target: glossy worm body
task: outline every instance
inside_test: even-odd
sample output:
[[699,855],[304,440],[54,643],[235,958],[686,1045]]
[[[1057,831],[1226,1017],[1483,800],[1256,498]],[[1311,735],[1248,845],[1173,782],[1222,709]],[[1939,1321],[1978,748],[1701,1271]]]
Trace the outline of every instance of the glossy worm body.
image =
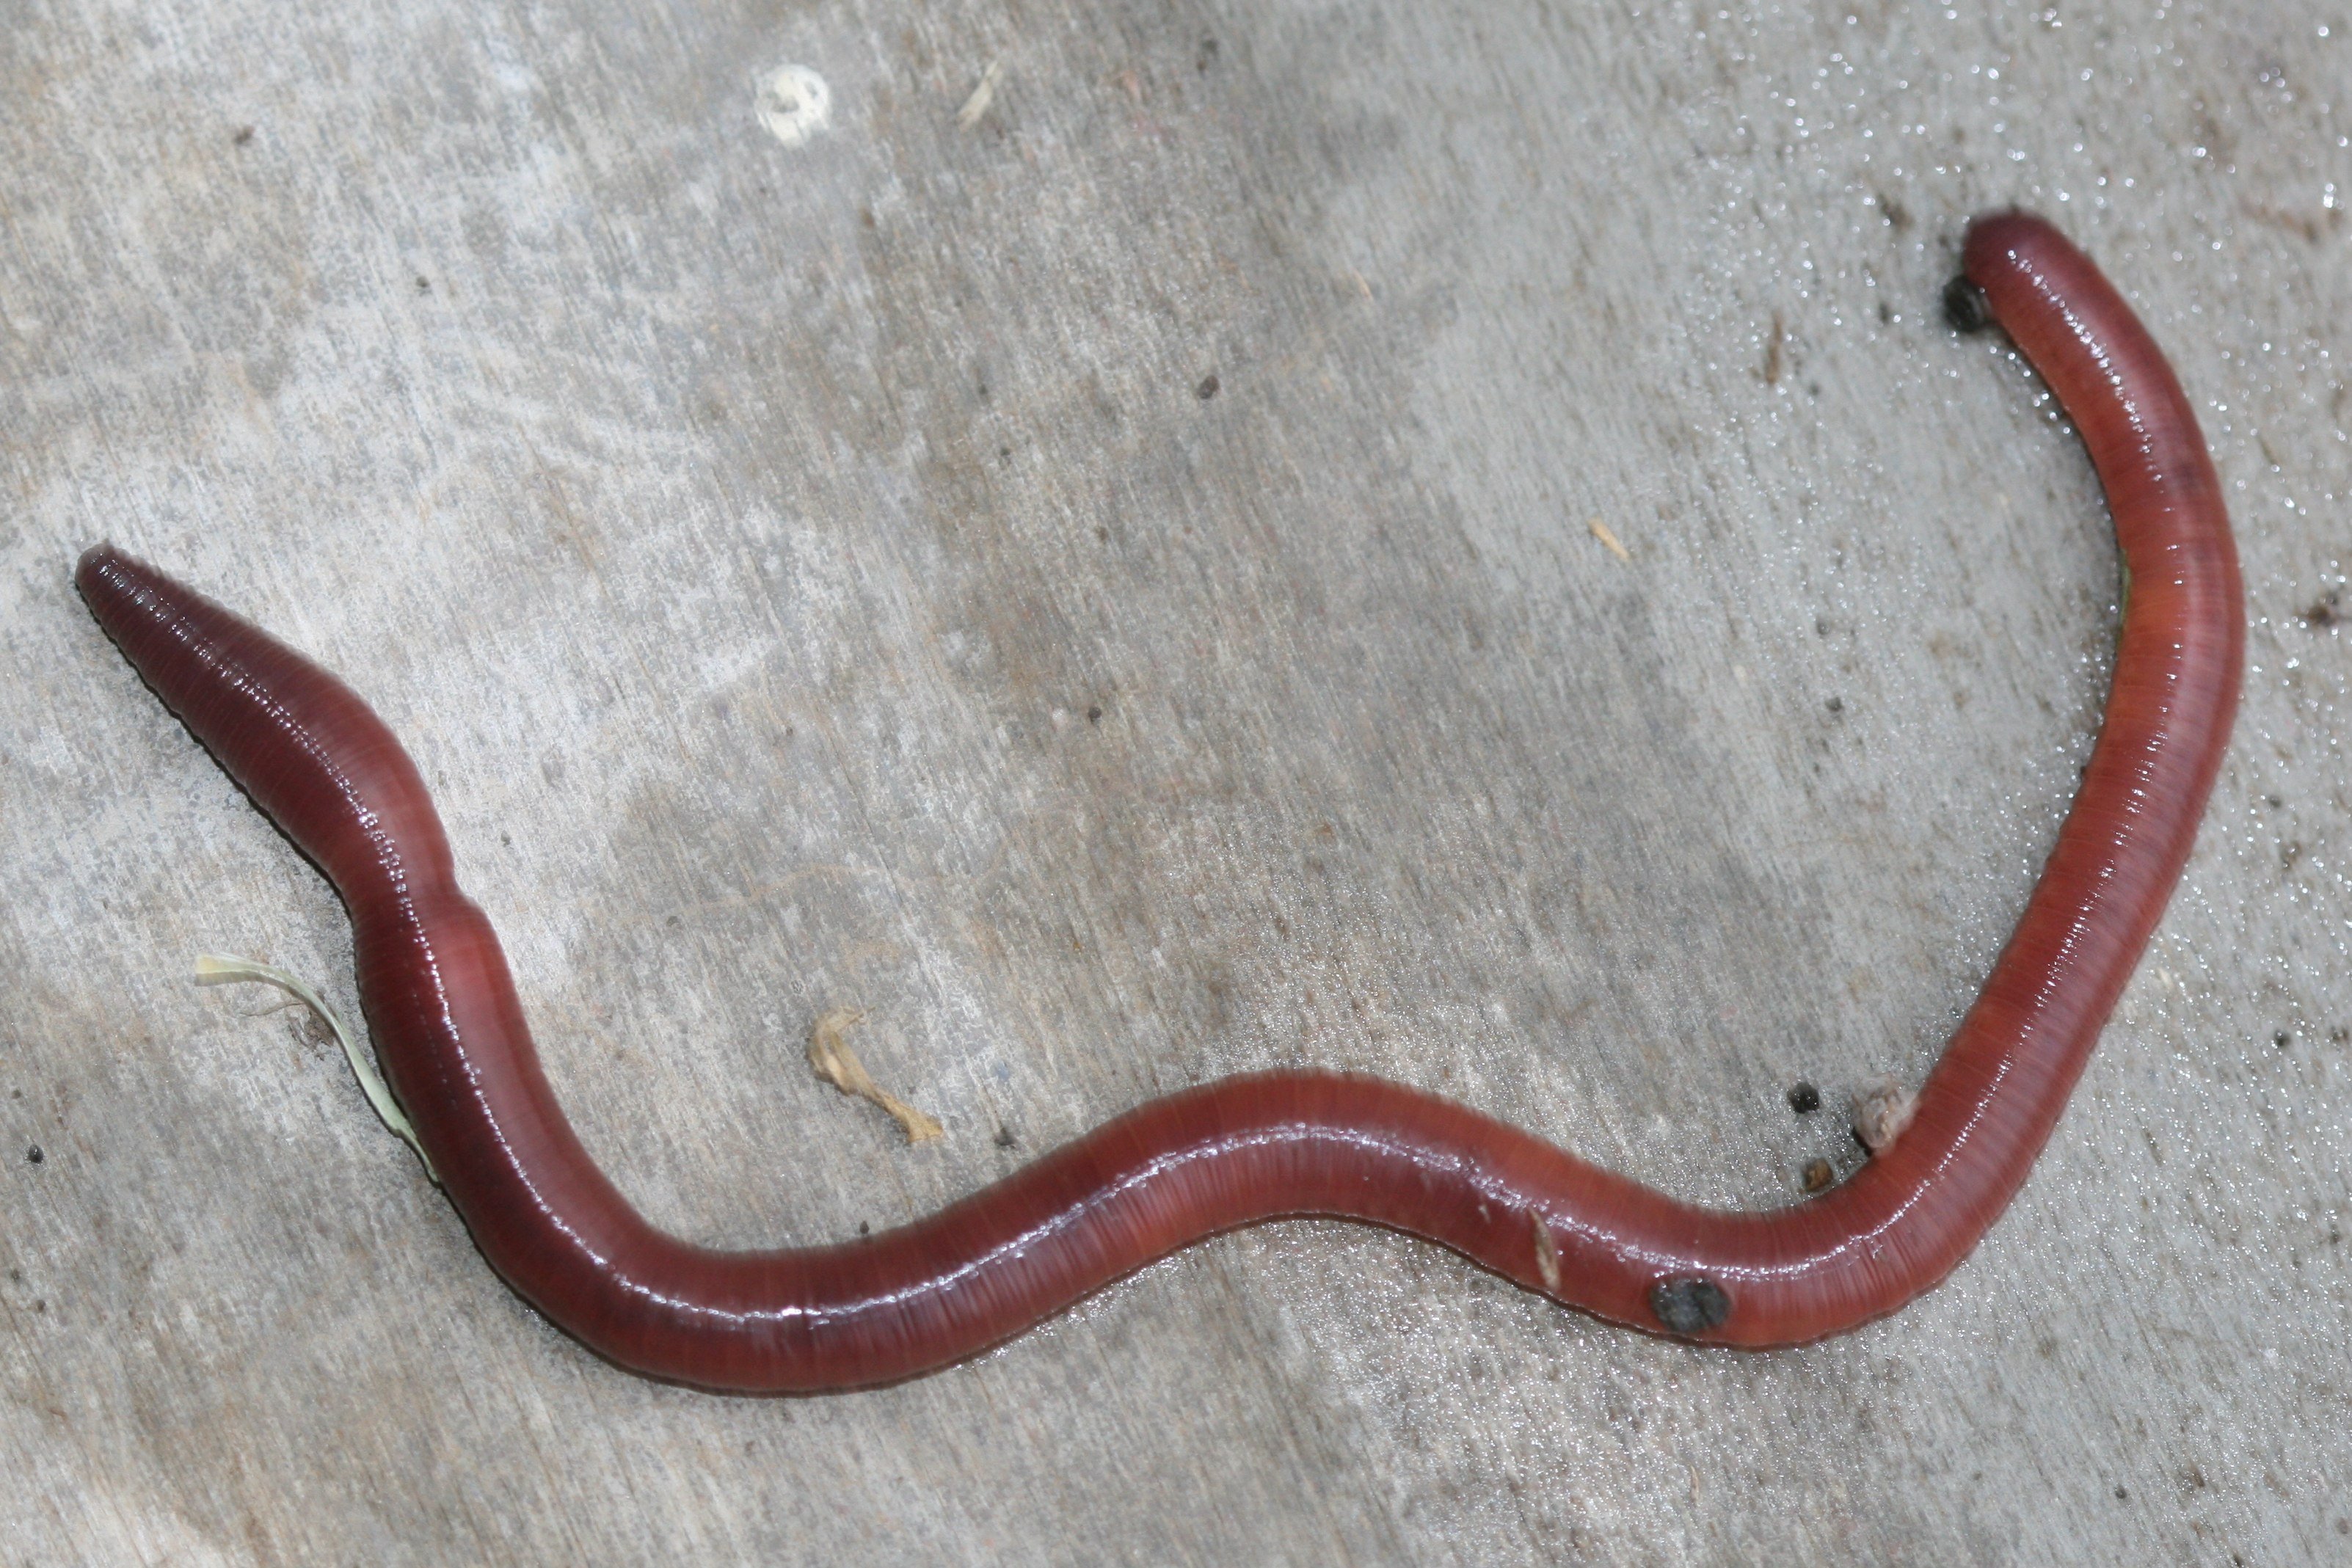
[[207,599],[107,546],[85,555],[76,580],[90,608],[138,671],[254,800],[333,880],[354,922],[360,995],[386,1074],[478,1249],[511,1286],[579,1341],[627,1369],[716,1390],[804,1391],[882,1384],[950,1364],[1008,1338],[1097,1288],[1204,1236],[1282,1216],[1336,1216],[1394,1228],[1446,1246],[1520,1284],[1618,1322],[1711,1343],[1762,1347],[1811,1340],[1887,1313],[1942,1280],[2008,1205],[2052,1131],[2184,864],[2226,740],[2238,693],[2242,632],[2238,567],[2219,487],[2192,413],[2156,345],[2095,267],[2043,221],[2010,213],[1978,219],[1966,238],[1965,277],[2071,413],[2104,483],[2130,578],[2106,716],[2076,800],[2015,933],[1922,1091],[1910,1128],[1839,1188],[1775,1212],[1717,1213],[1675,1201],[1461,1106],[1387,1082],[1306,1071],[1231,1078],[1145,1104],[931,1218],[847,1245],[761,1252],[708,1251],[650,1228],[589,1159],[547,1084],[491,925],[457,885],[449,846],[415,767],[387,728],[344,684]]

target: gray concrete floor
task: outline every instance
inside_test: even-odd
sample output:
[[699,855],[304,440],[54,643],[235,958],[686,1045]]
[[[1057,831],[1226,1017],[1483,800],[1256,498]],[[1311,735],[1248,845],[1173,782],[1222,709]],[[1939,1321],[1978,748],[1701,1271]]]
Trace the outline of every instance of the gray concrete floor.
[[[2335,4],[1810,7],[1050,4],[25,4],[0,27],[0,1554],[12,1562],[2249,1562],[2350,1559],[2352,888],[2345,586],[2352,15]],[[725,1400],[634,1381],[589,1358],[511,1297],[299,1014],[187,982],[199,951],[274,958],[352,1008],[348,932],[331,893],[137,684],[71,595],[74,553],[110,536],[236,606],[350,677],[411,745],[515,963],[551,1076],[594,1152],[659,1221],[712,1243],[817,1241],[919,1213],[1156,1092],[1274,1063],[1369,1070],[1456,1096],[1694,1199],[1786,1202],[1810,1157],[1855,1158],[1833,1116],[1792,1116],[1786,1088],[1922,1073],[2019,909],[2097,724],[2119,592],[2101,500],[2080,449],[2001,344],[1948,335],[1935,307],[1969,213],[2016,202],[2053,214],[2133,298],[2192,391],[2239,520],[2252,622],[2245,708],[2193,865],[2053,1144],[2017,1206],[1943,1290],[1844,1340],[1768,1356],[1696,1353],[1565,1315],[1420,1244],[1334,1224],[1276,1226],[1195,1249],[982,1361],[895,1390],[803,1402]],[[862,1006],[867,1065],[950,1128],[921,1150],[808,1077],[801,1041],[829,1007]]]

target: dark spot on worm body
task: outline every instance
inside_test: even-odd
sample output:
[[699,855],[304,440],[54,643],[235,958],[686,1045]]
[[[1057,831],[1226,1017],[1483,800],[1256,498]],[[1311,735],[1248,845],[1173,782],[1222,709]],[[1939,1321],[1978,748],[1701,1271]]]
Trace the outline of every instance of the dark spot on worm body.
[[1696,1335],[1721,1325],[1730,1315],[1731,1302],[1727,1293],[1712,1281],[1700,1277],[1683,1277],[1660,1281],[1652,1286],[1649,1295],[1651,1309],[1660,1323],[1673,1333],[1685,1335]]
[[1942,301],[1946,320],[1958,333],[1971,334],[1983,330],[1994,324],[1989,298],[1984,290],[1962,275],[1953,278],[1944,290]]

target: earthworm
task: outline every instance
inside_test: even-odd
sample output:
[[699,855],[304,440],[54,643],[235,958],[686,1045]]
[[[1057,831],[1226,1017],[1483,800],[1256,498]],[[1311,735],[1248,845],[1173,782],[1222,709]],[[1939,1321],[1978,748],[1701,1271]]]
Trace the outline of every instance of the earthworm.
[[1210,1235],[1285,1216],[1339,1216],[1424,1237],[1536,1291],[1619,1323],[1696,1342],[1757,1347],[1811,1341],[1890,1312],[1944,1279],[2010,1202],[2044,1145],[2183,868],[2227,739],[2238,692],[2243,630],[2238,570],[2222,497],[2192,413],[2161,353],[2109,282],[2046,222],[2009,212],[1970,225],[1952,309],[1987,308],[2063,402],[2103,481],[2129,578],[2110,696],[2082,785],[2019,925],[1918,1096],[1907,1130],[1822,1197],[1768,1212],[1716,1212],[1676,1201],[1463,1106],[1389,1082],[1319,1071],[1273,1071],[1217,1081],[1141,1105],[931,1217],[847,1244],[770,1251],[706,1250],[651,1228],[589,1158],[545,1080],[497,937],[456,882],[451,850],[416,768],[386,727],[349,687],[289,648],[164,574],[103,544],[82,557],[76,580],[92,612],[149,685],[340,892],[353,922],[359,992],[384,1072],[479,1251],[516,1291],[581,1343],[625,1369],[713,1390],[809,1391],[886,1384],[970,1357],[1158,1258]]

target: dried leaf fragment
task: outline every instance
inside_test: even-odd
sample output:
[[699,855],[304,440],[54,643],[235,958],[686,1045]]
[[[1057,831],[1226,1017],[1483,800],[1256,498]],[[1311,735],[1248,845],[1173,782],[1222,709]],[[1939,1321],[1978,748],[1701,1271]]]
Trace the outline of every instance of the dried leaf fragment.
[[944,1128],[935,1118],[901,1102],[877,1084],[845,1040],[845,1031],[866,1016],[860,1009],[835,1009],[822,1015],[813,1027],[807,1050],[809,1063],[819,1077],[843,1092],[863,1098],[880,1107],[900,1124],[911,1145],[942,1137]]
[[1853,1125],[1857,1137],[1874,1156],[1890,1149],[1915,1118],[1918,1105],[1917,1092],[1907,1090],[1890,1076],[1868,1085],[1855,1095],[1853,1102]]

